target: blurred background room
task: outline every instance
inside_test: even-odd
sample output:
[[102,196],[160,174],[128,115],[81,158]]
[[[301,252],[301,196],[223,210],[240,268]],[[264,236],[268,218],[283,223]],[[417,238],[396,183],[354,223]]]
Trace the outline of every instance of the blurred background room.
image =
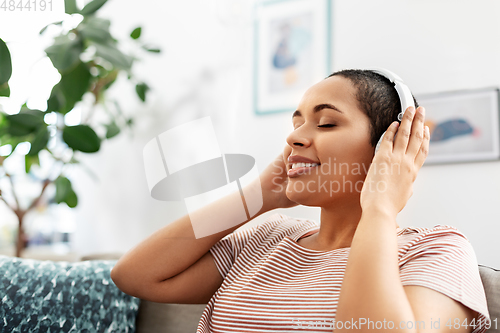
[[[26,247],[23,256],[75,261],[82,256],[103,253],[124,253],[157,230],[188,213],[183,201],[164,202],[153,199],[149,192],[143,163],[143,149],[147,142],[166,130],[195,119],[210,116],[221,152],[246,154],[254,157],[260,172],[284,149],[286,136],[292,131],[291,117],[296,99],[310,86],[334,71],[346,68],[384,67],[400,75],[418,99],[449,92],[493,90],[500,86],[500,3],[495,0],[431,0],[411,1],[389,0],[314,0],[309,3],[299,0],[265,1],[253,0],[216,0],[154,1],[107,0],[94,16],[110,20],[109,32],[139,59],[134,62],[132,79],[122,72],[106,92],[106,99],[118,101],[125,118],[133,120],[133,126],[125,126],[118,135],[102,141],[100,148],[96,153],[75,152],[80,163],[64,166],[64,172],[78,198],[78,204],[73,208],[65,202],[57,203],[42,199],[25,216]],[[500,268],[500,223],[500,162],[498,155],[498,113],[491,115],[492,155],[486,158],[456,159],[445,162],[425,164],[420,171],[410,201],[398,217],[399,226],[431,227],[438,224],[454,226],[465,234],[474,247],[479,264]],[[60,28],[73,29],[83,20],[80,14],[64,14],[63,0],[53,0],[54,13],[14,12],[0,8],[0,37],[8,46],[12,60],[12,76],[9,81],[10,97],[0,97],[0,108],[7,115],[17,114],[25,102],[28,108],[45,111],[54,86],[61,78],[44,51],[52,43]],[[303,80],[282,108],[273,98],[263,99],[259,68],[261,51],[274,42],[271,37],[260,36],[265,19],[269,24],[282,24],[278,30],[285,36],[291,30],[296,36],[288,46],[291,50],[306,49],[314,64],[286,72],[286,81]],[[18,217],[5,203],[16,201],[7,195],[13,187],[6,173],[15,178],[15,191],[20,205],[29,205],[41,192],[40,184],[32,184],[24,171],[29,146],[19,144],[12,153],[4,142],[0,142],[0,154],[5,158],[0,169],[0,188],[6,201],[0,201],[0,252],[14,254]],[[261,223],[268,216],[277,212],[319,221],[319,208],[301,206],[290,209],[276,210],[262,215],[242,228]],[[286,8],[292,12],[301,6],[312,12],[310,16],[296,17],[306,22],[286,27],[276,14]],[[85,120],[84,104],[77,104],[61,120],[67,125],[77,125]],[[65,20],[63,25],[50,25],[41,36],[39,31],[49,23]],[[47,198],[56,192],[55,184],[46,188]],[[275,68],[290,68],[284,57]],[[141,41],[142,52],[133,53],[137,41]],[[57,124],[50,116],[43,119],[46,123]],[[81,9],[88,1],[75,2]],[[471,119],[474,123],[474,110],[469,110]],[[58,164],[49,164],[48,168],[56,168]],[[193,140],[204,140],[194,135]]]

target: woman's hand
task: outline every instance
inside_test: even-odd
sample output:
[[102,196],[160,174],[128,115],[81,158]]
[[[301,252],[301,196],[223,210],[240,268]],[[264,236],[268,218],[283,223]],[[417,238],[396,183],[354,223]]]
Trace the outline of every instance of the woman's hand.
[[284,154],[282,153],[276,157],[274,161],[269,165],[266,168],[260,175],[260,181],[262,189],[263,201],[268,211],[273,209],[282,208],[290,208],[298,205],[297,203],[290,200],[286,195],[286,190],[288,181],[287,170],[284,158]]
[[360,202],[363,210],[373,208],[381,210],[395,217],[404,207],[413,192],[413,185],[418,173],[428,154],[430,135],[428,126],[424,127],[425,111],[423,107],[419,107],[415,113],[414,107],[409,107],[404,114],[401,124],[393,122],[384,135],[379,151],[375,155],[366,177],[360,196]]

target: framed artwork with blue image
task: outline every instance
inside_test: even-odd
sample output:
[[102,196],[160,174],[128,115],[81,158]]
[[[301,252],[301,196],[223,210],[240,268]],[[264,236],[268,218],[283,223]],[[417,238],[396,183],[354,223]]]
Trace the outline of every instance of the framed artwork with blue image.
[[257,114],[267,114],[279,112],[294,112],[304,92],[312,85],[320,81],[330,74],[331,68],[331,0],[275,0],[261,2],[256,5],[254,32],[254,109]]
[[426,108],[426,123],[429,127],[431,136],[430,138],[429,153],[424,165],[447,163],[472,162],[498,160],[500,156],[499,113],[499,88],[485,88],[468,90],[445,92],[416,96],[418,103]]

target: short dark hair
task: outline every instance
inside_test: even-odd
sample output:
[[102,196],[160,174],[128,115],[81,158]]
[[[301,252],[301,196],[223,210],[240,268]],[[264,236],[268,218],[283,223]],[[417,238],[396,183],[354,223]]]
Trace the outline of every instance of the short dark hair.
[[[360,109],[367,115],[370,120],[371,128],[371,145],[375,147],[381,136],[393,121],[398,121],[397,116],[401,110],[401,104],[398,94],[393,85],[387,78],[370,70],[350,69],[345,69],[330,74],[327,78],[334,76],[341,76],[350,80],[357,90],[356,97],[358,101]],[[415,107],[419,107],[416,100],[413,96]]]

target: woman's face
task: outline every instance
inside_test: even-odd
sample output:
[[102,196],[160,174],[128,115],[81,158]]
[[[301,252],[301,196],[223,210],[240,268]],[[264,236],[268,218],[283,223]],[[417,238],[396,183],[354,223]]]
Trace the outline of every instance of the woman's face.
[[[363,182],[373,157],[374,149],[370,143],[370,122],[368,117],[360,110],[355,96],[356,90],[350,80],[340,76],[333,76],[318,83],[307,90],[293,115],[292,119],[294,130],[287,138],[287,145],[284,150],[284,157],[289,177],[286,192],[289,199],[300,204],[310,206],[327,206],[341,199],[359,197]],[[307,158],[320,164],[316,166],[306,167],[295,166],[291,172],[292,165],[289,161],[289,156],[299,156]]]

